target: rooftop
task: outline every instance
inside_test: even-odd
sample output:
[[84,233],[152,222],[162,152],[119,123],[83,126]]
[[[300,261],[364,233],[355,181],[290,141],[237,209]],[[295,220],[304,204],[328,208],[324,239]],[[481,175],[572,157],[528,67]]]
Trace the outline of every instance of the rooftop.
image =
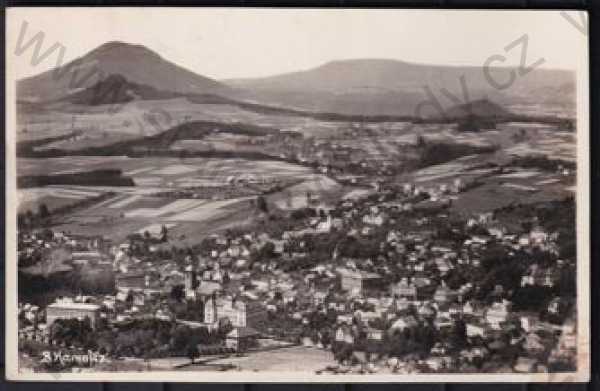
[[100,305],[86,303],[66,302],[54,302],[46,308],[61,309],[72,309],[76,310],[95,311],[100,309]]

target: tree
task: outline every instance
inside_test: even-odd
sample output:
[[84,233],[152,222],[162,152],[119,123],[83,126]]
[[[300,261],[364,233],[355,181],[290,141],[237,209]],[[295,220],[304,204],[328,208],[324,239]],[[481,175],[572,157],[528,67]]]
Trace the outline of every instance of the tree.
[[38,214],[41,219],[46,219],[51,216],[50,215],[49,209],[45,203],[41,203],[38,207]]
[[172,332],[171,345],[172,351],[180,353],[187,352],[186,348],[190,347],[189,346],[190,335],[191,331],[189,327],[180,325],[175,327]]
[[161,228],[161,232],[160,237],[161,242],[163,242],[163,243],[168,241],[168,230],[166,226],[166,225],[163,224]]
[[181,302],[185,297],[185,293],[184,286],[182,285],[176,285],[172,287],[170,294],[171,298],[177,301],[177,302]]
[[25,214],[25,225],[28,229],[29,228],[31,227],[34,220],[34,216],[33,212],[29,209],[28,209]]
[[258,196],[256,201],[258,210],[264,213],[268,213],[268,208],[267,203],[264,197],[261,195],[262,196]]
[[199,351],[195,341],[191,340],[186,349],[186,354],[189,359],[193,365],[195,357],[199,355]]
[[453,346],[456,350],[460,350],[465,347],[467,342],[466,325],[462,319],[458,319],[454,324],[450,337],[450,341]]

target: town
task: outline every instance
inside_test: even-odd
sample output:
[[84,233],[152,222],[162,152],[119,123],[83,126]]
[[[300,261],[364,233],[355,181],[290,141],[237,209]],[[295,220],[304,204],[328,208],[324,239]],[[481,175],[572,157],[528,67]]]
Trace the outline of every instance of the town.
[[[485,212],[466,215],[451,208],[469,187],[460,180],[428,185],[388,182],[374,184],[374,190],[328,203],[307,192],[305,207],[282,214],[259,195],[256,224],[213,233],[194,245],[185,248],[173,246],[168,226],[162,225],[157,232],[131,233],[124,242],[54,230],[49,221],[53,217],[41,214],[19,224],[18,265],[30,274],[19,273],[20,286],[33,286],[46,292],[27,292],[27,296],[47,299],[19,303],[19,349],[35,362],[31,365],[42,370],[63,370],[64,363],[38,361],[45,351],[60,351],[76,355],[92,351],[106,356],[110,364],[93,364],[160,369],[185,367],[235,369],[238,361],[265,352],[292,351],[300,362],[305,351],[320,351],[317,373],[404,373],[549,372],[574,370],[576,363],[576,296],[575,205],[573,197],[529,205],[513,204]],[[41,285],[24,282],[52,274],[57,282],[49,278]]]

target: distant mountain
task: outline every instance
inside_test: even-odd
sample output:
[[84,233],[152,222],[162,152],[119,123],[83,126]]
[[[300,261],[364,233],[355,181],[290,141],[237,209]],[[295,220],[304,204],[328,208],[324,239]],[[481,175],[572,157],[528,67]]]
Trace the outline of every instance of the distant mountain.
[[225,99],[272,107],[268,110],[287,109],[357,116],[410,116],[435,117],[451,107],[466,102],[488,99],[506,107],[534,107],[540,104],[554,105],[561,110],[574,107],[575,90],[574,73],[569,71],[536,69],[522,76],[514,68],[490,68],[491,77],[499,82],[509,80],[512,71],[516,81],[508,88],[500,90],[492,86],[482,67],[426,65],[386,59],[366,59],[334,61],[309,70],[255,79],[239,79],[220,82],[197,74],[168,61],[144,46],[115,41],[106,43],[64,66],[18,81],[17,96],[20,102],[42,102],[66,99],[74,103],[100,104],[104,101],[94,92],[123,81],[113,77],[119,74],[126,82],[125,88],[113,98],[118,101],[133,99],[147,99],[169,93],[200,97],[205,100]]
[[134,45],[122,42],[113,41],[104,44],[81,57],[57,69],[47,71],[38,75],[20,80],[17,84],[17,93],[19,100],[40,101],[61,98],[92,86],[111,75],[121,75],[132,83],[149,86],[158,90],[182,93],[224,93],[228,91],[228,87],[217,81],[197,74],[164,59],[160,55],[141,45]]
[[[482,67],[466,66],[448,66],[417,64],[387,59],[359,59],[353,60],[333,61],[313,69],[257,79],[240,79],[225,81],[231,86],[252,92],[252,96],[245,97],[258,101],[295,107],[316,111],[324,111],[351,114],[380,115],[413,115],[417,110],[420,116],[434,116],[441,111],[436,104],[445,109],[460,103],[486,98],[505,104],[539,103],[543,97],[535,92],[541,89],[556,86],[566,89],[575,84],[574,72],[559,70],[535,69],[523,76],[519,76],[518,70],[509,68],[490,68],[489,73],[493,80],[502,83],[510,79],[510,72],[515,72],[515,82],[508,88],[500,90],[492,86]],[[567,94],[560,97],[566,104],[573,103],[573,94]],[[434,102],[431,93],[436,97]]]
[[182,94],[166,91],[161,91],[155,88],[145,85],[130,82],[124,76],[113,74],[91,86],[68,95],[60,99],[60,101],[67,101],[74,104],[87,105],[96,105],[126,103],[135,100],[157,100],[174,98]]

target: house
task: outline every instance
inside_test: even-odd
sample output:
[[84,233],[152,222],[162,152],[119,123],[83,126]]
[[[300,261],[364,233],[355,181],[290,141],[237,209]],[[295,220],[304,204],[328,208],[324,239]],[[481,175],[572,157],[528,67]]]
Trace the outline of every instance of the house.
[[532,373],[536,372],[536,370],[538,363],[536,359],[525,357],[519,357],[516,361],[514,365],[514,369],[516,372],[523,373]]
[[549,237],[548,233],[543,230],[543,228],[539,227],[534,227],[536,228],[532,229],[529,235],[529,238],[532,244],[537,245],[542,244],[548,241]]
[[575,325],[571,322],[567,322],[562,328],[562,334],[559,341],[559,348],[563,350],[575,350],[577,346],[577,335],[574,327]]
[[212,296],[220,292],[222,292],[223,288],[222,284],[218,282],[214,281],[206,281],[202,280],[196,288],[194,292],[193,298],[204,298]]
[[376,273],[355,270],[351,270],[346,268],[337,268],[337,272],[340,277],[342,290],[360,293],[364,290],[373,289],[379,289],[381,286],[381,276]]
[[38,306],[27,304],[25,304],[25,305],[19,312],[24,314],[26,319],[30,321],[30,322],[34,322],[40,315]]
[[536,286],[554,287],[556,278],[554,272],[551,268],[545,269],[541,268],[536,263],[530,266],[527,274],[523,275],[521,279],[521,287],[538,285]]
[[204,322],[208,324],[215,324],[224,319],[227,319],[235,327],[246,327],[246,307],[243,301],[228,297],[224,298],[218,298],[213,296],[205,302],[204,315]]
[[372,311],[366,311],[356,310],[354,314],[355,319],[361,321],[366,324],[370,321],[373,321],[380,318],[380,314],[377,313]]
[[366,340],[365,351],[368,352],[375,353],[380,352],[383,342],[383,337],[384,333],[383,330],[373,328],[369,327],[366,331]]
[[453,324],[452,320],[447,317],[443,316],[439,316],[435,318],[434,322],[434,326],[435,326],[437,330],[442,330],[446,329],[447,330],[452,328]]
[[534,330],[538,323],[538,317],[533,315],[522,315],[520,318],[520,323],[523,330],[528,333]]
[[506,232],[505,228],[503,227],[488,227],[488,232],[491,236],[496,238],[497,239],[502,239],[504,236]]
[[75,251],[71,253],[71,255],[73,260],[83,260],[89,262],[93,262],[102,260],[104,257],[100,252],[96,251]]
[[411,303],[405,298],[398,298],[400,299],[395,299],[392,304],[392,310],[398,311],[400,312],[405,311],[410,308]]
[[448,309],[448,313],[450,317],[456,317],[462,315],[462,311],[463,307],[459,304],[458,303],[454,303],[450,305]]
[[268,281],[254,279],[249,282],[255,287],[255,289],[260,292],[265,292],[269,291],[270,287],[270,282]]
[[504,300],[501,302],[497,302],[492,305],[485,313],[485,318],[487,322],[493,329],[498,330],[502,329],[501,324],[507,321],[509,315],[511,310],[511,305],[509,301]]
[[225,344],[227,348],[233,349],[238,352],[242,352],[254,347],[257,346],[258,342],[257,340],[260,334],[259,332],[254,329],[250,327],[236,327],[226,335]]
[[126,302],[129,297],[129,291],[124,291],[122,290],[118,292],[117,293],[115,297],[116,301],[122,302]]
[[443,343],[438,342],[431,348],[430,353],[431,355],[442,356],[446,355],[448,351],[447,345]]
[[116,280],[116,286],[118,290],[128,291],[129,290],[142,290],[146,288],[150,283],[150,276],[145,273],[141,272],[128,272],[117,275]]
[[389,330],[393,332],[394,331],[404,331],[405,329],[409,329],[414,328],[418,326],[418,323],[414,316],[405,316],[407,317],[403,317],[399,318],[392,323]]
[[390,287],[390,293],[394,296],[401,298],[406,298],[416,300],[418,295],[417,292],[417,288],[414,284],[409,282],[407,278],[402,278],[401,281],[395,284]]
[[435,259],[435,263],[437,268],[440,272],[443,275],[447,274],[453,267],[447,260],[442,258]]
[[317,233],[328,233],[330,232],[333,225],[332,223],[332,219],[331,215],[328,215],[325,221],[321,221],[317,223],[316,230]]
[[423,317],[430,318],[434,317],[436,313],[436,309],[433,307],[431,303],[423,303],[422,305],[418,307],[417,311],[419,315]]
[[319,306],[325,303],[325,301],[328,295],[328,292],[324,291],[318,291],[314,293],[313,298],[313,302],[315,306]]
[[287,290],[282,293],[282,300],[284,304],[290,304],[294,302],[296,300],[297,292],[292,290]]
[[431,370],[436,371],[442,370],[449,367],[452,363],[452,359],[450,357],[446,356],[432,356],[434,357],[429,357],[425,362],[426,364]]
[[353,345],[354,343],[354,337],[352,333],[352,331],[349,326],[345,325],[340,325],[342,326],[338,327],[335,333],[335,342],[341,344]]
[[133,304],[137,306],[144,306],[146,301],[146,296],[141,292],[135,292],[133,293],[132,294],[133,300]]
[[367,331],[367,339],[373,341],[382,341],[383,337],[383,330],[372,328],[368,328]]
[[470,349],[465,349],[460,352],[460,356],[468,361],[468,362],[472,363],[477,360],[481,360],[485,358],[489,355],[489,351],[484,347],[474,347]]
[[488,212],[484,213],[480,213],[478,216],[478,220],[480,224],[488,224],[492,222],[493,218],[493,213],[491,212]]
[[336,321],[336,322],[340,324],[344,324],[351,325],[353,321],[353,316],[348,314],[341,314],[337,316]]
[[100,317],[100,306],[95,304],[81,303],[76,303],[71,300],[65,299],[58,300],[46,308],[46,324],[49,326],[53,324],[57,319],[77,319],[82,320],[86,318],[89,318],[92,328],[95,328]]
[[465,326],[466,326],[466,333],[467,337],[472,338],[478,337],[483,339],[487,338],[488,334],[487,328],[485,325],[478,322],[467,322]]
[[442,283],[435,292],[433,297],[434,301],[438,302],[439,303],[444,303],[452,301],[457,297],[457,293],[448,287],[446,286],[444,282],[442,282]]
[[544,352],[546,348],[543,343],[542,339],[538,334],[534,333],[528,333],[523,344],[523,349],[531,354],[539,354]]
[[384,223],[385,219],[385,216],[381,214],[369,213],[371,214],[364,215],[363,218],[363,223],[371,225],[380,226]]
[[547,309],[548,313],[552,315],[558,315],[564,311],[565,309],[565,302],[559,297],[554,297],[549,303]]
[[392,230],[393,231],[389,231],[386,239],[388,243],[398,242],[400,240],[400,236],[397,232]]

